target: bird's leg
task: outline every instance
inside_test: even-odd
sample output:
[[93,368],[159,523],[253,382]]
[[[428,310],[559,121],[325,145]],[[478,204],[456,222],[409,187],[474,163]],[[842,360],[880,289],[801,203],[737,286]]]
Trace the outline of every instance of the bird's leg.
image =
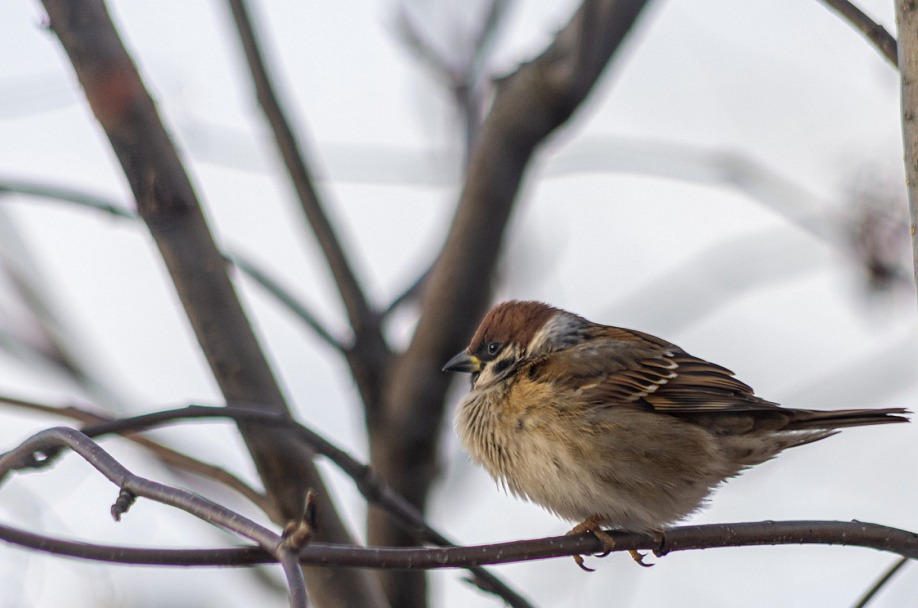
[[[596,557],[606,557],[616,546],[614,538],[607,532],[601,529],[600,525],[604,518],[598,515],[594,515],[577,525],[568,532],[567,535],[577,535],[587,533],[593,534],[602,544],[604,551]],[[643,567],[650,567],[654,565],[643,562],[645,555],[632,549],[628,551],[634,561]],[[582,569],[589,572],[593,572],[594,570],[584,565],[584,561],[582,555],[574,555],[573,557],[578,566]]]

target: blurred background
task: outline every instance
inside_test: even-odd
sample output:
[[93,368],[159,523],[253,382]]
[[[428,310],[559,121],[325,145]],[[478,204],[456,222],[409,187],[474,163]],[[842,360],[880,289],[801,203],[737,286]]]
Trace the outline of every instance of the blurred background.
[[[916,407],[916,321],[902,160],[898,73],[862,36],[818,1],[670,0],[651,4],[584,107],[541,151],[524,185],[504,248],[495,298],[538,298],[599,322],[650,331],[729,368],[767,399],[801,408]],[[156,249],[142,223],[39,195],[53,187],[132,211],[132,193],[37,2],[5,2],[0,11],[0,394],[61,405],[82,404],[122,415],[221,399]],[[446,73],[467,69],[469,56],[478,57],[484,105],[490,82],[539,54],[576,9],[576,2],[510,2],[485,52],[470,49],[489,2],[404,0],[383,2],[252,2],[252,8],[274,76],[315,169],[329,213],[373,302],[384,308],[430,265],[452,218],[461,182],[468,132]],[[228,10],[220,3],[110,1],[109,9],[186,162],[219,245],[271,270],[337,336],[347,336],[347,322],[321,254],[304,226],[255,100]],[[598,570],[590,576],[565,559],[501,566],[494,570],[537,606],[737,606],[852,605],[896,557],[857,548],[785,546],[681,553],[642,570],[620,554],[587,562]],[[862,520],[918,531],[915,425],[857,429],[782,456],[725,485],[693,523],[795,519]],[[0,606],[149,606],[286,605],[280,570],[156,569],[83,563],[0,545]],[[112,544],[201,547],[233,540],[182,513],[143,501],[115,526],[107,511],[117,492],[77,458],[66,458],[51,471],[14,477],[0,488],[1,521],[48,534]],[[344,360],[259,286],[236,272],[237,287],[297,417],[365,460],[369,459],[360,400]],[[536,507],[508,497],[466,459],[448,423],[443,430],[440,476],[430,502],[429,522],[465,545],[558,535],[570,526]],[[256,481],[257,477],[232,425],[208,422],[154,432],[157,439]],[[253,513],[217,485],[179,478],[130,443],[108,440],[105,446],[142,476],[169,479]],[[500,602],[467,584],[461,571],[431,572],[431,606],[499,606]],[[62,420],[0,404],[0,451]],[[347,524],[361,537],[367,508],[348,478],[321,462]],[[908,565],[874,601],[878,607],[918,603],[918,573]],[[417,316],[409,304],[391,317],[385,330],[394,345],[407,343]],[[861,0],[860,7],[895,33],[892,2]],[[453,405],[468,388],[456,382]]]

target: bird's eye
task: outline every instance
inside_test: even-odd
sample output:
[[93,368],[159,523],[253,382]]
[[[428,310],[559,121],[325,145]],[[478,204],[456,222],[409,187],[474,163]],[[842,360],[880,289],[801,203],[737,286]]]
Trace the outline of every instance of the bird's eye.
[[499,351],[501,347],[501,344],[497,342],[492,342],[487,345],[487,351],[489,355],[496,355]]

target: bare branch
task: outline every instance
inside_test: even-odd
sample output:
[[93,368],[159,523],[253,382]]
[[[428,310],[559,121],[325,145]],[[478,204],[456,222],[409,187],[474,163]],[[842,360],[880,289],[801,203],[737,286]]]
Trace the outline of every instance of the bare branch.
[[266,272],[246,258],[228,251],[224,256],[226,260],[233,264],[242,272],[248,276],[307,325],[321,339],[328,345],[338,351],[343,353],[347,348],[328,331],[308,309],[277,281]]
[[894,562],[865,594],[860,599],[854,608],[865,608],[872,600],[876,595],[911,558],[903,557]]
[[5,178],[0,180],[0,193],[24,194],[36,197],[70,202],[82,206],[103,211],[113,216],[133,220],[140,219],[136,213],[115,200],[109,199],[87,191],[67,187],[51,185],[46,183]]
[[[439,366],[463,346],[489,303],[491,282],[509,219],[526,171],[539,145],[571,116],[587,96],[646,4],[646,0],[586,0],[545,52],[499,83],[493,104],[478,133],[469,160],[464,188],[446,240],[423,292],[420,318],[408,350],[389,367],[383,399],[383,415],[370,421],[371,460],[385,478],[415,506],[422,507],[437,469],[436,461],[446,393],[450,379],[438,371]],[[393,603],[409,606],[424,605],[424,579],[386,576],[383,583]],[[379,545],[402,546],[412,543],[411,536],[392,528],[378,513],[370,511],[369,543]]]
[[[105,131],[135,197],[138,209],[160,250],[196,336],[226,400],[256,404],[286,416],[289,409],[239,301],[205,219],[193,187],[131,58],[127,53],[101,0],[43,0],[52,30],[57,34],[75,69],[92,110]],[[324,524],[317,534],[317,539],[345,543],[351,542],[305,446],[278,428],[244,424],[239,427],[268,493],[277,504],[285,520],[299,517],[307,488],[314,488],[321,499]],[[384,606],[380,586],[372,577],[359,571],[305,572],[319,604],[332,598],[359,606]]]
[[[11,180],[0,180],[0,194],[4,192],[29,195],[59,201],[69,202],[96,210],[105,212],[113,216],[133,220],[141,220],[140,216],[114,201],[90,192],[38,182]],[[282,305],[286,307],[316,333],[318,337],[337,350],[341,351],[345,349],[344,345],[331,334],[304,305],[295,298],[256,264],[245,256],[227,249],[223,257],[255,282],[260,285]]]
[[364,403],[365,413],[369,418],[377,414],[379,400],[379,386],[392,355],[383,336],[379,315],[373,310],[361,288],[315,190],[303,153],[283,110],[270,78],[259,43],[244,0],[227,0],[229,4],[253,79],[257,97],[271,128],[303,209],[328,263],[346,310],[354,335],[353,343],[346,352],[347,361]]
[[[599,540],[591,534],[573,536],[568,535],[467,547],[411,548],[358,547],[313,543],[301,550],[299,557],[301,563],[360,568],[411,570],[422,569],[464,568],[592,554],[604,550]],[[909,559],[918,559],[918,535],[912,532],[871,523],[852,521],[764,521],[675,527],[666,531],[666,552],[767,545],[829,545],[861,547],[898,554]],[[147,549],[90,544],[48,537],[0,525],[0,539],[13,544],[54,554],[114,563],[171,566],[247,566],[275,562],[275,558],[259,547],[210,549]],[[647,535],[609,531],[617,543],[614,552],[635,550],[655,551],[662,557],[659,540]]]
[[271,81],[257,35],[244,0],[228,0],[253,80],[258,101],[268,121],[306,216],[314,232],[335,280],[352,326],[356,334],[361,334],[365,327],[374,327],[375,316],[363,292],[319,199],[303,153]]
[[918,235],[915,230],[918,225],[918,6],[913,2],[899,0],[895,2],[899,41],[899,65],[901,81],[901,103],[906,185],[908,193],[910,213],[910,230],[912,242],[912,250],[913,272],[918,286]]
[[187,491],[172,487],[135,475],[84,434],[71,428],[57,427],[40,432],[27,439],[14,449],[0,456],[0,483],[11,471],[34,467],[35,462],[41,462],[47,453],[66,447],[78,454],[119,488],[124,496],[127,492],[128,499],[125,503],[120,500],[111,508],[116,520],[129,507],[134,497],[139,496],[183,510],[206,522],[255,542],[284,567],[290,591],[290,605],[295,608],[306,606],[305,582],[298,564],[279,535],[247,518],[205,498]]
[[427,281],[429,279],[433,266],[430,266],[407,288],[400,294],[394,298],[381,314],[381,318],[384,319],[390,315],[397,309],[404,304],[420,299]]
[[878,50],[894,67],[898,67],[898,52],[896,39],[882,26],[874,21],[854,4],[847,0],[820,0],[834,10],[868,38]]
[[[303,441],[318,453],[327,458],[353,479],[358,489],[367,500],[392,516],[419,541],[444,546],[455,546],[452,541],[428,525],[420,511],[398,493],[368,465],[361,463],[347,453],[314,431],[283,416],[244,407],[213,407],[194,405],[183,408],[154,412],[143,415],[100,423],[83,429],[88,437],[97,437],[104,434],[133,432],[187,419],[214,418],[225,418],[241,421],[259,422],[291,429]],[[484,569],[474,567],[470,569],[477,585],[483,589],[500,597],[516,608],[529,606],[528,602],[495,576]],[[54,454],[48,454],[42,465],[46,464],[53,458]]]
[[[264,495],[236,476],[225,469],[196,459],[144,437],[134,434],[124,433],[125,438],[151,451],[154,456],[166,465],[215,481],[242,495],[274,520],[281,519],[281,515],[277,513],[275,505]],[[0,402],[19,408],[72,419],[87,425],[111,421],[112,417],[104,416],[76,406],[61,407],[0,395]]]

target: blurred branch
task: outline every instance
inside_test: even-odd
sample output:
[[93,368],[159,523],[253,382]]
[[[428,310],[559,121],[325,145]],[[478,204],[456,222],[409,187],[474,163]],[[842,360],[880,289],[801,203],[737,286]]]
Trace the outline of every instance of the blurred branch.
[[865,608],[877,594],[894,576],[909,561],[910,557],[901,557],[893,563],[875,583],[860,599],[854,608]]
[[918,6],[913,2],[895,1],[899,41],[899,66],[901,77],[901,101],[905,172],[910,211],[910,229],[912,244],[913,275],[918,287],[918,235],[915,230],[918,225]]
[[[205,219],[193,187],[134,64],[127,53],[101,0],[43,0],[52,30],[56,33],[73,65],[94,114],[104,130],[121,165],[136,200],[137,207],[158,246],[196,336],[225,399],[257,405],[282,415],[290,415],[287,405],[239,301]],[[305,446],[278,428],[244,424],[239,427],[270,497],[275,501],[285,521],[300,518],[307,488],[314,488],[321,500],[324,523],[316,538],[344,544],[351,542]],[[384,606],[379,587],[370,575],[357,571],[310,571],[305,572],[318,604],[345,602],[355,606]]]
[[[490,0],[484,11],[475,31],[468,34],[464,48],[452,49],[448,52],[439,50],[403,2],[396,7],[395,23],[398,39],[420,60],[425,63],[436,78],[448,88],[462,120],[464,131],[464,158],[467,163],[479,131],[485,96],[485,80],[488,75],[486,67],[499,27],[511,4],[510,0]],[[468,10],[463,4],[460,10]]]
[[375,316],[362,290],[320,201],[302,151],[272,83],[255,30],[248,12],[245,0],[227,0],[232,13],[240,41],[245,53],[258,101],[273,132],[276,142],[307,218],[313,230],[333,275],[355,333],[360,335],[365,327],[374,327]]
[[[272,520],[281,518],[274,505],[264,495],[253,488],[241,479],[224,469],[198,460],[144,437],[129,433],[124,433],[125,438],[151,451],[155,457],[166,465],[210,479],[227,487],[243,496],[272,518]],[[0,403],[27,410],[71,419],[89,425],[113,421],[111,417],[98,414],[76,406],[56,406],[0,395]]]
[[403,304],[415,301],[421,298],[423,291],[433,269],[433,265],[427,268],[410,286],[392,300],[386,308],[381,314],[381,318],[385,319]]
[[0,193],[21,194],[61,201],[65,201],[105,212],[113,216],[123,218],[135,220],[140,218],[136,213],[113,199],[109,199],[88,191],[40,182],[2,178],[0,182]]
[[[95,401],[113,408],[121,401],[115,388],[106,378],[105,371],[94,365],[86,353],[91,350],[76,324],[69,319],[66,310],[56,305],[54,287],[49,283],[16,225],[12,216],[5,207],[0,207],[0,272],[9,280],[12,315],[0,302],[0,325],[6,325],[0,332],[0,347],[29,364],[43,364],[78,387]],[[36,194],[41,190],[26,182],[4,182],[0,179],[0,197],[17,189]],[[59,191],[54,193],[79,199],[79,194],[73,191]]]
[[282,564],[288,581],[291,607],[303,607],[307,606],[305,583],[297,561],[290,559],[291,550],[281,536],[247,518],[205,498],[190,492],[161,484],[133,474],[83,433],[70,428],[58,427],[37,433],[12,450],[0,456],[0,484],[11,471],[44,466],[46,453],[65,447],[75,452],[121,489],[121,493],[112,508],[112,514],[116,521],[129,509],[136,497],[144,497],[163,504],[178,508],[206,522],[255,542],[275,560]]
[[[830,545],[868,548],[902,555],[907,559],[918,559],[918,534],[877,524],[855,521],[764,521],[753,522],[679,526],[665,531],[665,548],[660,547],[659,540],[644,534],[609,531],[617,543],[612,552],[635,550],[653,551],[659,556],[678,551],[752,546],[803,545]],[[300,563],[359,568],[395,569],[421,569],[464,568],[593,554],[604,550],[597,538],[590,534],[570,535],[466,547],[414,548],[358,547],[312,543],[299,552]],[[248,566],[275,562],[274,558],[259,547],[208,549],[148,549],[90,544],[54,538],[0,525],[0,540],[20,546],[58,555],[115,563],[169,566]]]
[[854,27],[863,33],[877,49],[894,67],[898,67],[898,53],[896,40],[885,28],[874,21],[855,5],[847,0],[820,0],[826,5],[834,10]]
[[[69,202],[92,209],[105,212],[113,216],[138,221],[140,216],[114,201],[90,192],[38,182],[29,182],[13,180],[0,180],[0,193],[4,192],[28,195],[58,201]],[[222,254],[225,259],[258,284],[315,332],[318,337],[337,350],[345,351],[344,345],[329,332],[308,309],[255,263],[241,254],[228,250]]]
[[306,217],[319,243],[341,296],[354,334],[354,340],[346,352],[347,361],[363,400],[366,416],[373,417],[378,409],[379,386],[391,355],[384,339],[378,314],[372,309],[363,292],[320,201],[303,154],[271,82],[255,30],[247,10],[245,0],[227,0],[230,7],[252,76],[258,101],[269,123]]
[[340,352],[344,352],[347,348],[326,329],[308,309],[277,281],[270,277],[268,273],[240,255],[229,252],[224,255],[225,259],[234,265],[258,284],[277,300],[281,304],[303,321],[320,338],[328,345]]

